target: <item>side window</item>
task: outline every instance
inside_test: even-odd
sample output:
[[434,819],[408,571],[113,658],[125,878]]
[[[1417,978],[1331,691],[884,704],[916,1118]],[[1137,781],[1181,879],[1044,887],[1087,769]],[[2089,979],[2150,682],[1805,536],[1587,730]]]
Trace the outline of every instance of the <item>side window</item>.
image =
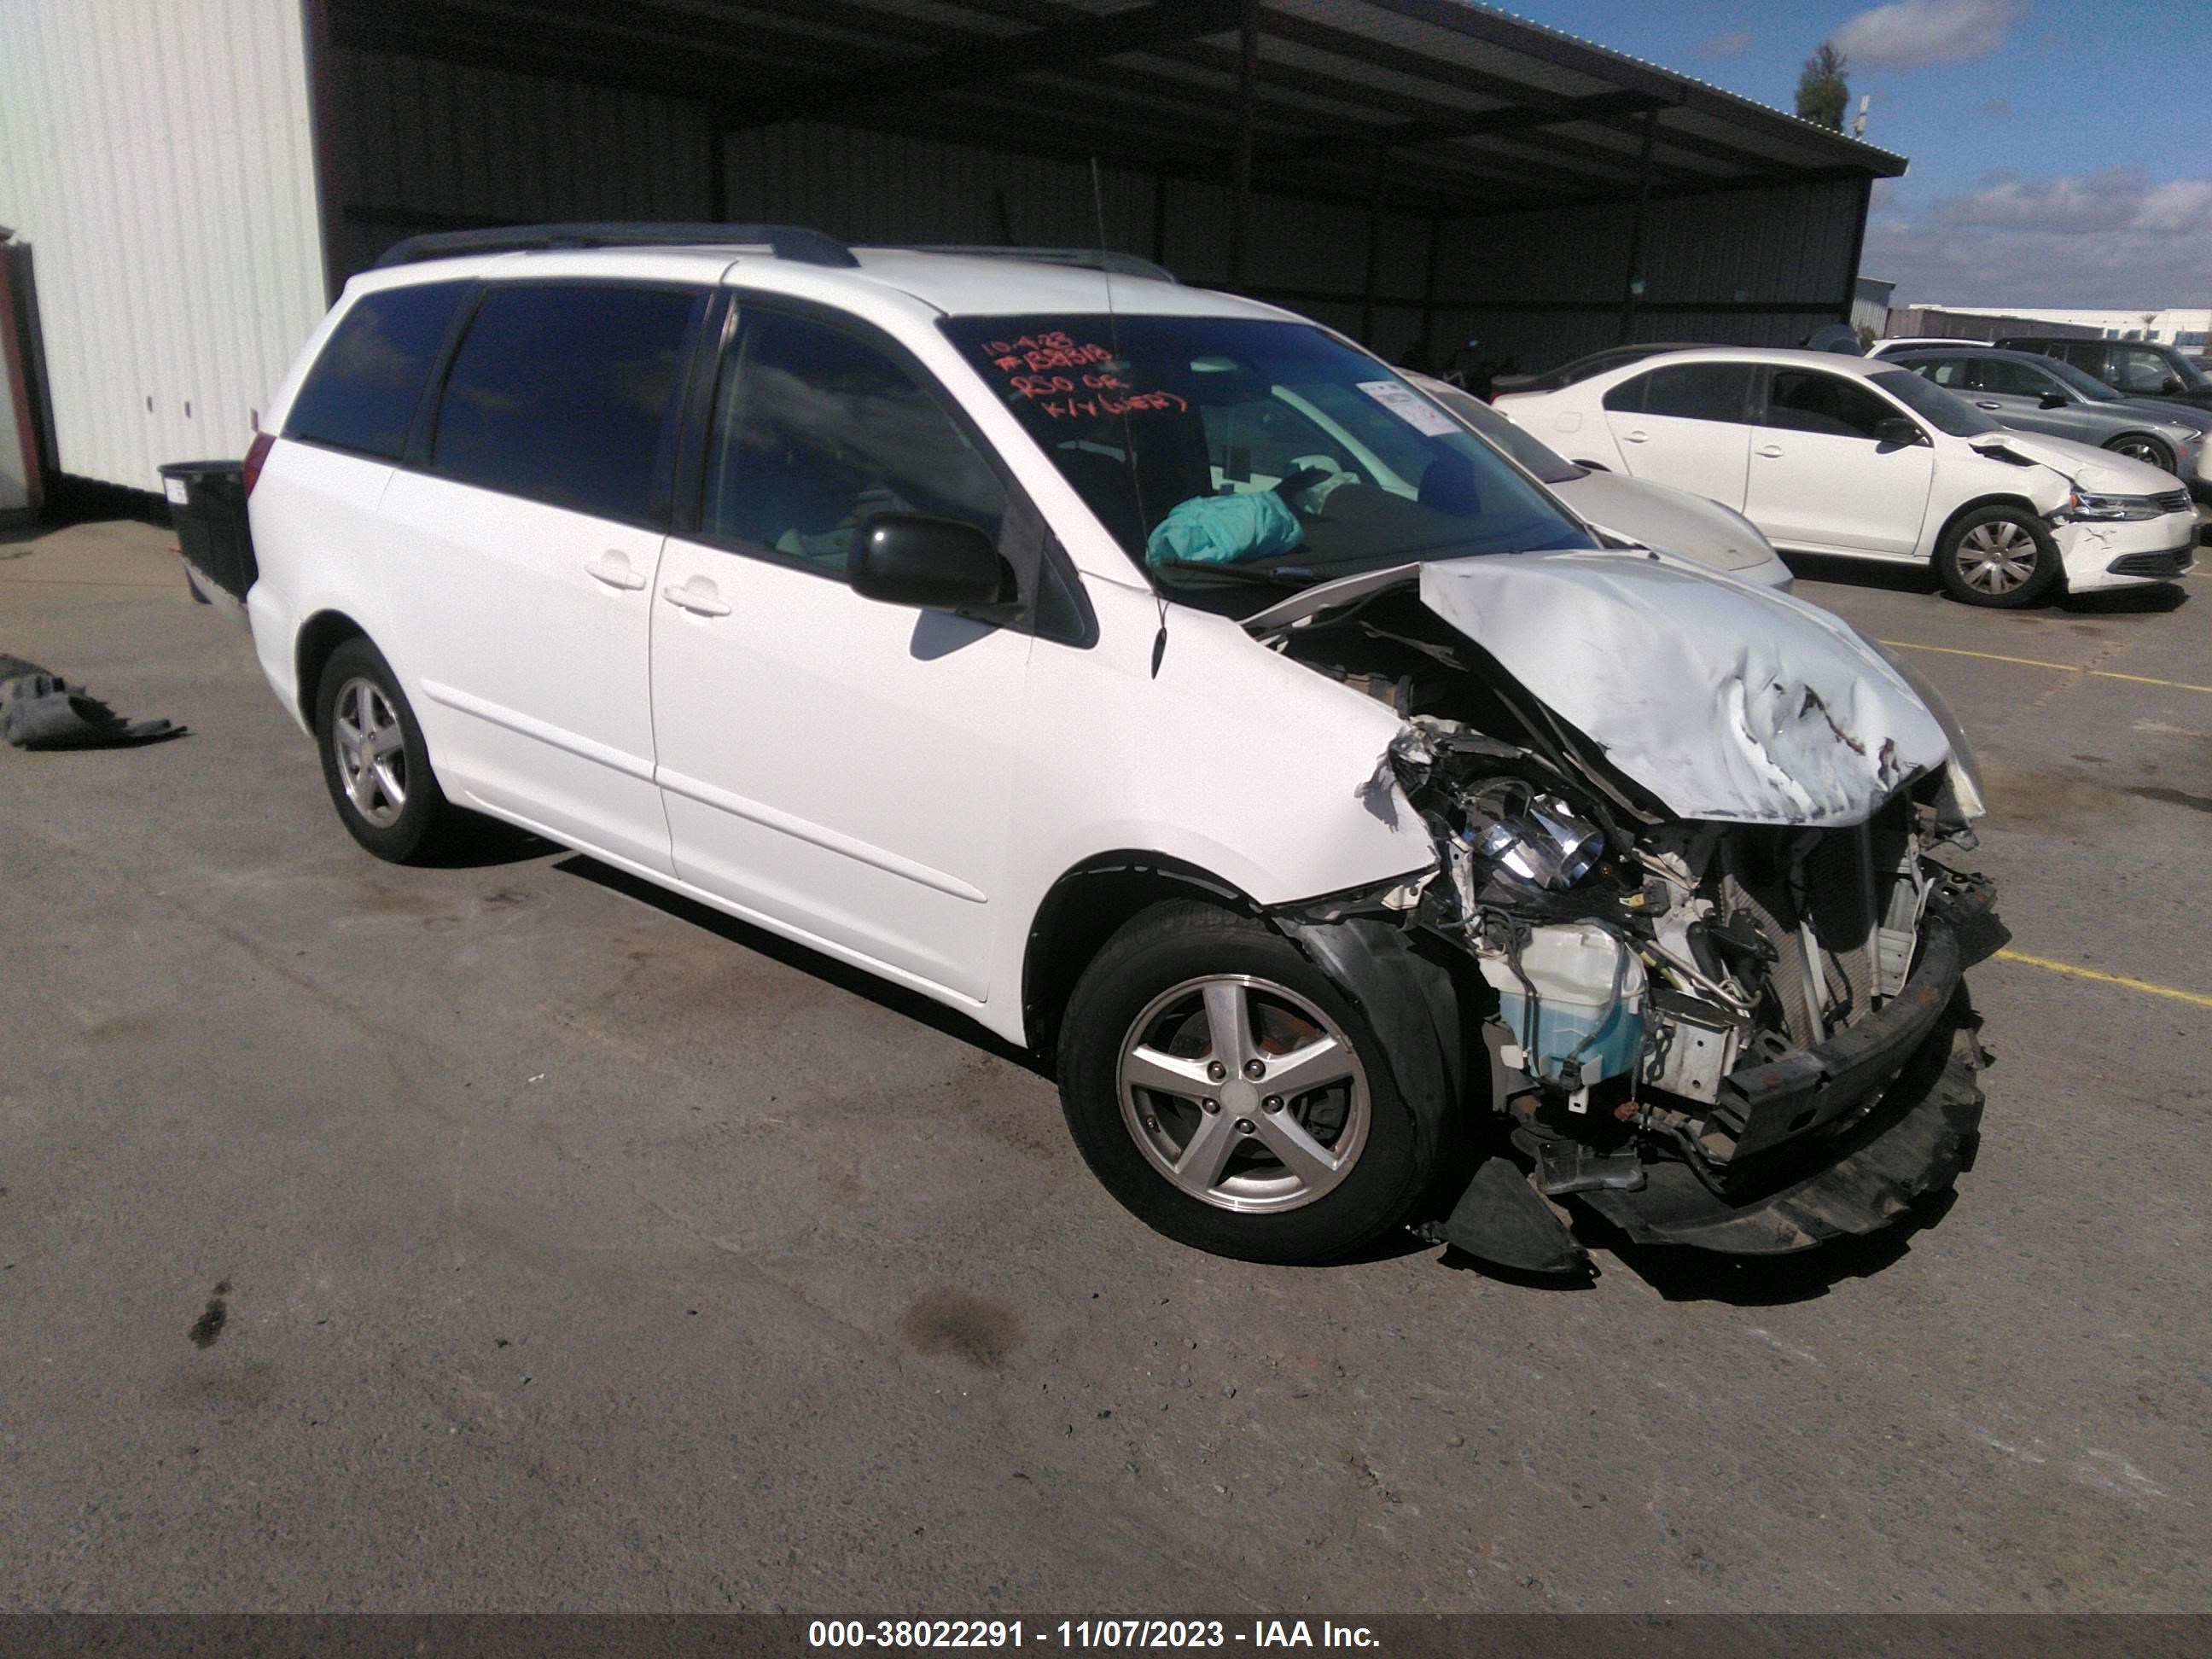
[[2178,378],[2160,354],[2142,349],[2122,348],[2113,349],[2113,383],[2121,392],[2132,394],[2149,393],[2155,394],[2163,391],[2167,381]]
[[2002,395],[2039,398],[2052,382],[2031,366],[1996,357],[1982,357],[1972,360],[1972,386],[1976,389]]
[[2109,375],[2106,346],[2100,342],[2087,341],[2051,349],[2045,353],[2073,363],[2100,380],[2107,380]]
[[1897,416],[1896,409],[1853,380],[1812,371],[1783,368],[1774,371],[1768,402],[1767,425],[1773,428],[1856,438],[1875,439],[1880,422]]
[[430,459],[434,471],[459,481],[611,519],[649,524],[664,516],[672,456],[678,396],[693,319],[704,303],[705,291],[622,284],[533,283],[490,285],[453,362],[441,398]]
[[842,575],[860,529],[874,515],[916,513],[969,521],[996,538],[1006,504],[1003,485],[960,427],[902,363],[854,331],[795,314],[761,308],[741,312],[738,338],[722,366],[707,446],[699,532],[707,538],[748,543]]
[[304,380],[287,416],[285,436],[395,461],[402,456],[422,392],[459,301],[471,284],[449,282],[393,288],[364,295],[344,313]]
[[1699,362],[1662,367],[1617,386],[1605,397],[1605,407],[1615,412],[1639,412],[1652,416],[1743,424],[1751,371],[1747,365],[1717,362]]
[[1632,377],[1611,387],[1603,394],[1602,402],[1605,409],[1614,413],[1641,413],[1644,411],[1646,394],[1652,375],[1649,373]]
[[1967,384],[1966,359],[1947,357],[1911,360],[1907,365],[1917,374],[1939,386],[1955,390],[1962,388]]

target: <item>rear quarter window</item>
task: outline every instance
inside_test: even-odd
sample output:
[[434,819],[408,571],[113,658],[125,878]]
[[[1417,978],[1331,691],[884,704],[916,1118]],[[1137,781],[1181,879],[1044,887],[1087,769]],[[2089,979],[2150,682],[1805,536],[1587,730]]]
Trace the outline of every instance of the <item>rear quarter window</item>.
[[361,296],[340,319],[295,396],[285,422],[284,436],[394,461],[402,456],[419,399],[468,283],[449,282],[387,289]]

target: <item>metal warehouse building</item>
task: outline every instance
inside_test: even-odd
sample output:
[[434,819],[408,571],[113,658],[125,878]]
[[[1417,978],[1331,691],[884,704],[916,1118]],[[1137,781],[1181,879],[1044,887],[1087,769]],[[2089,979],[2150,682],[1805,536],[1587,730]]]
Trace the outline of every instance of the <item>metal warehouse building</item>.
[[1528,368],[1627,337],[1789,343],[1850,313],[1871,183],[1904,172],[1902,159],[1678,75],[1461,0],[10,0],[0,9],[0,198],[47,467],[146,489],[163,460],[242,453],[256,412],[344,279],[410,233],[551,219],[761,220],[810,224],[849,241],[1096,246],[1154,258],[1190,282],[1239,289],[1303,311],[1392,356],[1444,357],[1469,337]]

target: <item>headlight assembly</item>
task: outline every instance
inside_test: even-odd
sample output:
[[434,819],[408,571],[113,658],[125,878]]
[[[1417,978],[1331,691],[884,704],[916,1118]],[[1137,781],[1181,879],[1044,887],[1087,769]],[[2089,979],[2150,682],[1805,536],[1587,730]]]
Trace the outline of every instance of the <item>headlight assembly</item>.
[[2076,491],[2070,496],[2067,506],[2052,517],[2059,521],[2132,521],[2153,520],[2163,516],[2166,511],[2153,496],[2094,494]]

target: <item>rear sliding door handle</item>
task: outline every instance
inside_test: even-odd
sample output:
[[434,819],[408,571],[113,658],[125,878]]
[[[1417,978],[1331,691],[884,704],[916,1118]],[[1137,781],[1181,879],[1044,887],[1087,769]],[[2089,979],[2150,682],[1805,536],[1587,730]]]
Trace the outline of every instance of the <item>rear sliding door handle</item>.
[[664,600],[690,613],[704,617],[720,617],[730,614],[732,607],[715,595],[711,586],[697,587],[690,586],[668,585],[662,589]]
[[647,578],[645,574],[632,568],[624,554],[616,550],[611,550],[600,558],[586,561],[583,567],[588,574],[604,584],[625,592],[638,591],[646,586]]
[[1759,457],[1771,459],[1778,459],[1783,457],[1785,452],[1780,447],[1771,444],[1759,447],[1754,453]]

